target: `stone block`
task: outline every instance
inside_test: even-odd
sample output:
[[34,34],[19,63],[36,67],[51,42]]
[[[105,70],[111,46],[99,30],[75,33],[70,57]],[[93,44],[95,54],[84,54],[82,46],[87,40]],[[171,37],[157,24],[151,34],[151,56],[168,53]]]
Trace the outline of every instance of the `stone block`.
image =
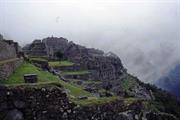
[[36,74],[25,74],[24,77],[25,83],[37,83],[38,79],[38,78]]

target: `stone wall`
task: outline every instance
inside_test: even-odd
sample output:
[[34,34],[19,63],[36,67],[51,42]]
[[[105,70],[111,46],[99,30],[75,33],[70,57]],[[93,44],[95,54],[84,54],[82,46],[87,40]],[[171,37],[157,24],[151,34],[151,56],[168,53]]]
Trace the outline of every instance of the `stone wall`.
[[72,103],[68,100],[67,96],[61,86],[57,87],[58,86],[44,86],[23,86],[13,87],[9,88],[0,86],[0,119],[3,120],[178,120],[176,117],[170,114],[159,113],[159,112],[154,113],[144,109],[143,105],[140,101],[135,103],[129,104],[131,105],[124,104],[123,100],[120,100],[109,103],[102,105],[96,105],[84,107],[81,107]]
[[18,67],[23,63],[23,59],[19,58],[17,58],[18,56],[19,48],[18,43],[13,41],[14,40],[6,40],[2,38],[1,39],[3,40],[0,40],[0,80],[4,80],[7,79],[10,74]]
[[7,62],[1,63],[0,64],[0,80],[4,80],[8,78],[10,74],[11,75],[14,71],[17,67],[18,67],[23,63],[23,59],[19,58],[18,58],[8,61],[7,59]]
[[16,47],[13,41],[8,43],[3,40],[0,40],[0,61],[3,60],[9,59],[17,57],[17,53],[15,52],[17,52]]
[[73,108],[74,105],[68,101],[68,99],[66,95],[61,88],[53,86],[45,87],[39,86],[29,87],[22,87],[22,86],[18,88],[10,88],[0,87],[0,96],[1,94],[0,101],[0,120],[74,120],[72,115],[74,107]]

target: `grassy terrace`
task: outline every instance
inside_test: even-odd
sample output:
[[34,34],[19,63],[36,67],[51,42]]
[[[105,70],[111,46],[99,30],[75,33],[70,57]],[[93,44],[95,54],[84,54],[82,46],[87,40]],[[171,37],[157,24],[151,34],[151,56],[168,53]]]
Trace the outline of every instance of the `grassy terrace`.
[[75,85],[71,83],[63,82],[65,81],[60,80],[60,83],[63,87],[64,85],[64,88],[69,90],[69,94],[72,95],[70,97],[74,96],[72,97],[85,96],[90,97],[94,95],[84,90],[82,90],[84,89],[79,86]]
[[[72,83],[65,82],[61,80],[59,80],[59,78],[48,72],[43,71],[38,68],[35,66],[29,63],[25,62],[23,65],[18,68],[17,69],[7,80],[1,81],[0,80],[0,84],[10,87],[22,86],[23,87],[56,87],[63,86],[67,91],[68,89],[68,96],[71,101],[82,106],[88,106],[92,105],[103,104],[111,102],[117,99],[117,97],[111,97],[97,98],[91,93],[87,91],[83,90],[83,88]],[[38,83],[24,83],[24,77],[23,79],[24,74],[37,74],[38,76]],[[91,98],[92,99],[83,100],[79,100],[78,97],[81,96],[86,96]]]
[[109,97],[95,98],[83,100],[74,100],[75,103],[80,105],[83,106],[87,106],[100,105],[110,103],[119,99],[117,96],[112,96],[114,97]]
[[[59,80],[59,78],[48,72],[43,71],[33,65],[29,63],[24,63],[23,65],[18,68],[17,69],[7,80],[1,81],[0,80],[0,84],[6,85],[10,86],[10,85],[14,86],[23,85],[46,85],[44,84],[51,85],[49,84],[58,85],[62,85],[64,88],[69,90],[69,94],[72,96],[76,97],[81,96],[92,96],[92,94],[84,90],[80,87],[71,83],[68,83],[61,80]],[[24,83],[24,77],[23,79],[24,74],[32,74],[34,73],[38,75],[38,83]]]
[[81,71],[69,71],[61,73],[64,75],[78,75],[89,74],[91,72],[87,70],[83,70]]
[[30,58],[30,60],[37,61],[48,61],[46,59],[42,58],[37,58],[33,57],[35,58]]
[[73,66],[75,64],[69,61],[51,61],[50,63],[49,61],[49,65],[52,67],[56,67],[65,66]]
[[33,65],[29,63],[24,63],[23,65],[18,68],[17,69],[8,79],[0,82],[2,84],[19,84],[24,83],[24,77],[23,79],[24,74],[32,74],[34,73],[38,75],[38,82],[49,82],[58,81],[58,78],[50,73],[48,72],[42,71],[38,69],[38,68]]

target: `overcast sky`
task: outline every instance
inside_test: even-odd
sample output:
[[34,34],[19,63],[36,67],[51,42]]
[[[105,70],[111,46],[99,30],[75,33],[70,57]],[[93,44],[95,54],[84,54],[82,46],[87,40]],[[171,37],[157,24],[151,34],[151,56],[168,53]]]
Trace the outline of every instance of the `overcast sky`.
[[50,36],[64,37],[70,40],[88,47],[93,47],[105,50],[106,52],[111,51],[119,55],[124,65],[128,70],[132,74],[139,77],[141,80],[151,82],[155,81],[171,69],[177,64],[180,63],[180,0],[0,0],[0,31],[4,36],[5,38],[17,41],[22,45],[30,42],[35,39],[41,39]]

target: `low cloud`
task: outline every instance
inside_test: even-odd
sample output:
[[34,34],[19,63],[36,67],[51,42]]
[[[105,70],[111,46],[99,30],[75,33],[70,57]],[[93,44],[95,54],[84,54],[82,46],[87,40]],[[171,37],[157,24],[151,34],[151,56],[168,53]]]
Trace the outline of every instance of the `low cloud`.
[[111,51],[117,54],[121,58],[124,65],[128,70],[132,74],[139,77],[143,81],[152,83],[165,74],[180,62],[180,30],[179,25],[180,17],[179,10],[180,12],[179,0],[158,0],[154,1],[150,0],[125,1],[121,0],[118,1],[114,0],[78,0],[75,2],[68,0],[66,1],[62,0],[58,1],[54,0],[37,1],[21,0],[16,0],[12,1],[8,0],[0,0],[0,32],[8,39],[13,39],[19,42],[22,46],[36,39],[41,39],[48,36],[61,36],[77,43],[79,43],[88,47],[93,47],[101,49],[107,52]]

